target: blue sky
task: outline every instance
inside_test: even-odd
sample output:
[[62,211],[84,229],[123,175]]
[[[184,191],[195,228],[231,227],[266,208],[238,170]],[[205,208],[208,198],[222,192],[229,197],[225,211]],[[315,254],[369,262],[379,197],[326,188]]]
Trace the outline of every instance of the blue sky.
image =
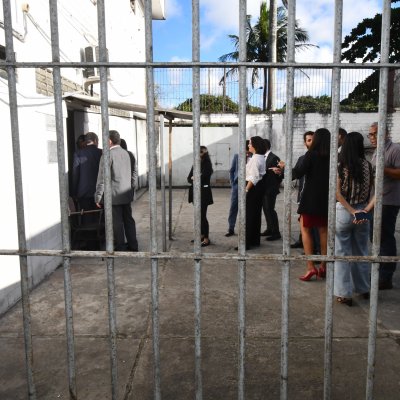
[[[191,44],[192,40],[191,23],[191,0],[165,0],[166,12],[166,21],[154,21],[153,28],[153,49],[154,61],[190,61],[192,57]],[[200,25],[201,61],[218,61],[218,57],[233,50],[228,34],[238,34],[238,0],[200,0]],[[296,62],[331,62],[333,58],[333,48],[334,0],[296,0],[296,17],[299,21],[299,25],[309,33],[310,42],[319,46],[305,51],[301,51],[296,54]],[[343,37],[347,34],[360,22],[365,18],[382,12],[382,0],[344,0],[343,21]],[[321,74],[321,78],[317,77],[313,86],[314,92],[308,94],[315,95],[326,94],[326,80]],[[255,21],[258,17],[261,0],[247,0],[247,14],[252,15]],[[186,75],[181,77],[175,74],[172,79],[176,85],[180,83],[189,83]],[[220,76],[213,78],[211,86],[217,87]],[[172,106],[175,100],[171,98],[165,106]],[[179,89],[177,85],[174,89],[169,89],[171,93]],[[254,101],[260,92],[254,94]],[[203,83],[208,78],[203,76]],[[279,0],[277,5],[282,5]],[[162,78],[166,81],[170,78]],[[192,97],[189,93],[186,97]],[[168,89],[163,89],[166,93]]]
[[[166,21],[154,21],[153,29],[154,41],[154,61],[191,60],[191,0],[165,0],[166,10]],[[227,36],[232,33],[237,34],[238,30],[238,0],[200,0],[201,61],[216,61],[220,55],[232,51],[232,46]],[[310,42],[319,45],[319,49],[298,53],[297,60],[322,61],[332,61],[333,26],[334,20],[334,0],[297,0],[296,16],[301,26],[307,30],[310,36]],[[364,18],[373,16],[382,10],[381,0],[344,0],[343,34],[346,34]],[[260,0],[247,0],[247,13],[256,18],[259,12]]]

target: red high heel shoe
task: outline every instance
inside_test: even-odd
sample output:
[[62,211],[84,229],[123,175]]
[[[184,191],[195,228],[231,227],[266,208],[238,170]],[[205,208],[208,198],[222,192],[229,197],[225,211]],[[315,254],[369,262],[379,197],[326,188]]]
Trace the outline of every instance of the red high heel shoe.
[[314,275],[318,280],[318,271],[315,267],[313,270],[309,270],[305,275],[299,277],[300,280],[305,281],[310,281]]
[[319,278],[324,279],[326,276],[326,270],[325,266],[321,266],[318,270],[318,277],[321,277]]

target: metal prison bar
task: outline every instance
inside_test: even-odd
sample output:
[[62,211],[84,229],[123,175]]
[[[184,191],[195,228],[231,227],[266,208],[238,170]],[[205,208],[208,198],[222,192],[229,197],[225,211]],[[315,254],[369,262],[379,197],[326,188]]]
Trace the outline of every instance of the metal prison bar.
[[[20,263],[24,337],[28,392],[29,399],[36,399],[33,365],[30,311],[30,296],[28,282],[27,257],[36,255],[63,256],[69,391],[71,399],[77,399],[71,280],[70,275],[70,261],[72,256],[97,257],[106,257],[108,288],[109,328],[112,399],[117,400],[116,323],[114,269],[114,258],[121,257],[133,259],[142,258],[151,260],[152,315],[154,366],[154,399],[161,399],[161,375],[159,335],[158,294],[158,263],[160,259],[191,259],[194,263],[195,297],[195,386],[196,399],[202,399],[201,298],[201,264],[203,259],[229,259],[238,261],[238,334],[239,338],[238,359],[238,399],[245,399],[245,345],[246,333],[245,310],[246,286],[246,265],[248,260],[273,260],[282,262],[281,388],[281,400],[288,399],[289,277],[291,261],[308,259],[324,260],[329,263],[326,294],[324,368],[324,399],[329,400],[331,396],[332,356],[332,326],[333,262],[336,258],[350,261],[373,260],[370,308],[366,399],[373,399],[377,323],[378,283],[379,261],[397,261],[397,257],[379,257],[382,199],[384,153],[384,136],[386,129],[387,95],[387,82],[389,63],[390,0],[384,0],[381,51],[381,63],[372,65],[380,70],[378,145],[377,150],[377,173],[375,191],[377,200],[375,208],[372,257],[334,257],[335,208],[335,187],[331,184],[329,196],[329,211],[328,256],[292,256],[290,252],[291,187],[294,75],[295,68],[308,65],[314,67],[333,68],[332,95],[332,133],[337,132],[339,124],[340,73],[342,68],[363,67],[359,65],[340,64],[340,52],[343,6],[342,0],[335,0],[335,39],[333,64],[296,64],[294,55],[295,1],[288,1],[288,63],[262,63],[258,66],[277,66],[288,69],[287,92],[286,135],[287,173],[285,177],[285,200],[283,254],[247,255],[245,248],[245,159],[243,153],[239,153],[239,249],[238,255],[226,254],[202,254],[200,243],[200,116],[199,97],[200,69],[215,65],[230,65],[239,66],[240,105],[239,112],[239,148],[244,148],[246,127],[246,67],[254,67],[254,63],[246,63],[246,0],[239,0],[239,63],[200,63],[199,0],[192,0],[193,49],[192,62],[178,64],[182,67],[193,69],[193,144],[194,186],[194,227],[195,237],[193,253],[163,253],[159,251],[156,236],[157,231],[156,174],[157,159],[154,151],[156,140],[154,101],[154,67],[168,67],[172,63],[154,63],[152,51],[151,0],[145,1],[145,20],[146,62],[121,64],[106,62],[105,8],[103,0],[97,1],[100,62],[93,64],[100,68],[102,131],[104,158],[106,238],[106,251],[71,251],[67,205],[68,186],[66,178],[60,67],[83,67],[89,63],[61,63],[58,37],[57,0],[49,0],[51,29],[52,63],[17,63],[14,57],[10,0],[3,0],[6,48],[6,68],[8,76],[10,113],[14,168],[19,250],[0,250],[1,255],[19,255]],[[147,128],[149,161],[150,225],[150,252],[114,254],[113,249],[111,199],[111,184],[109,168],[110,158],[108,144],[108,114],[107,69],[116,67],[146,68],[147,101]],[[24,215],[16,83],[16,67],[48,66],[53,67],[59,177],[61,204],[62,250],[27,250]],[[331,146],[330,181],[336,181],[337,145],[336,137],[331,135]]]

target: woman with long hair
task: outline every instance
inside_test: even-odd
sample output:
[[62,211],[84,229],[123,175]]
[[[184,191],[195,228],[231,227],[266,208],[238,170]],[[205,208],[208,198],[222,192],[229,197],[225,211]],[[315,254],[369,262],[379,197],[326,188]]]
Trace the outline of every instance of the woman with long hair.
[[[365,159],[364,148],[364,138],[359,132],[351,132],[346,136],[339,155],[338,170],[336,216],[335,249],[335,255],[344,256],[368,256],[369,226],[368,215],[363,208],[367,207],[371,195],[373,183],[373,172],[371,164]],[[351,307],[353,290],[367,298],[369,297],[370,283],[370,262],[357,262],[335,261],[334,266],[334,294],[338,303],[345,304]]]
[[[302,163],[293,167],[292,174],[293,179],[299,179],[304,177],[304,185],[302,194],[300,200],[298,211],[300,215],[300,225],[304,250],[306,255],[312,255],[314,247],[312,228],[317,228],[320,236],[321,255],[327,255],[327,228],[328,212],[329,178],[330,140],[330,131],[324,128],[320,128],[315,131],[310,148],[305,155]],[[324,278],[326,274],[326,263],[322,262],[319,270],[315,266],[314,261],[308,260],[307,265],[306,273],[298,278],[305,281],[311,280],[314,276]],[[284,167],[284,162],[280,162],[279,167]]]
[[[201,170],[200,182],[201,186],[201,246],[204,247],[210,245],[209,234],[209,224],[207,218],[207,210],[209,205],[213,204],[213,198],[210,184],[210,180],[213,170],[211,160],[206,146],[200,146]],[[189,203],[193,203],[193,165],[186,180],[192,185],[189,188]]]
[[250,249],[252,247],[256,247],[260,245],[261,216],[263,195],[264,195],[264,183],[263,178],[265,174],[265,159],[266,147],[264,139],[258,136],[250,137],[248,148],[252,156],[246,164],[246,249]]

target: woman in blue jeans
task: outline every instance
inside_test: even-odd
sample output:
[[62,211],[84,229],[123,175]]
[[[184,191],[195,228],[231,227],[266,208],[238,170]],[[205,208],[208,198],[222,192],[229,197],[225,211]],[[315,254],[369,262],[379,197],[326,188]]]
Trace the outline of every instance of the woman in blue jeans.
[[[365,159],[363,137],[359,132],[352,132],[347,135],[339,155],[337,194],[336,217],[335,250],[335,256],[368,256],[369,228],[369,216],[364,209],[369,202],[373,184],[372,165]],[[369,298],[370,282],[370,262],[354,262],[336,261],[334,267],[334,294],[338,303],[345,304],[351,307],[353,292],[362,294],[365,298]]]

